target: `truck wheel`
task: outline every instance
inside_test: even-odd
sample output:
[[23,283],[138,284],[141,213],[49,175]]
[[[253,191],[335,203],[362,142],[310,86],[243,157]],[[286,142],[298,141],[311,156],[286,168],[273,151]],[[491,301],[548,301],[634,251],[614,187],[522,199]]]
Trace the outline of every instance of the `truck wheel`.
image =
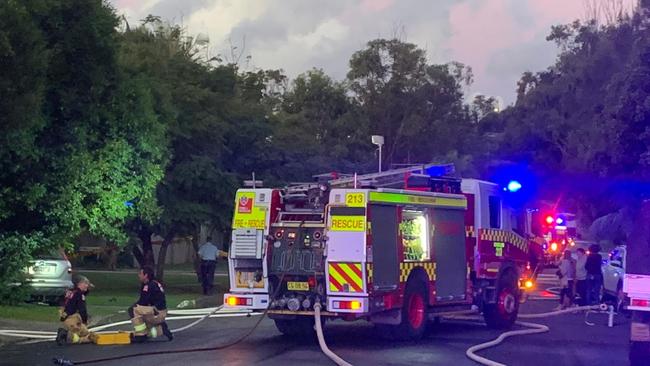
[[616,295],[617,300],[615,308],[617,312],[624,314],[625,316],[629,318],[631,317],[631,313],[627,308],[627,306],[631,305],[629,303],[630,299],[626,295],[624,291],[623,290],[623,284],[624,283],[620,282],[617,286],[617,297]]
[[277,329],[285,336],[298,337],[311,337],[315,335],[314,326],[314,319],[310,317],[304,316],[299,316],[295,319],[274,319],[275,324]]
[[416,340],[421,339],[425,331],[427,323],[427,308],[426,285],[422,282],[417,280],[413,280],[407,283],[401,317],[401,323],[395,327],[395,334],[398,339],[403,340]]
[[483,313],[485,321],[489,328],[498,329],[505,329],[509,328],[513,325],[517,318],[520,303],[519,298],[519,292],[517,288],[517,281],[516,276],[511,272],[507,272],[499,279],[496,290],[497,292],[496,304],[488,304],[484,305]]

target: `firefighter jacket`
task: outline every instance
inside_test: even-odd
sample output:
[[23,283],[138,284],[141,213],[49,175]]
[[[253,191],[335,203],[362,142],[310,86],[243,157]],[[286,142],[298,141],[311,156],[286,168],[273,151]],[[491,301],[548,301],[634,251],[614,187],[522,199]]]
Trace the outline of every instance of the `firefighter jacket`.
[[166,310],[166,300],[163,286],[159,282],[154,280],[150,280],[147,284],[142,284],[140,292],[140,296],[136,304],[143,306],[153,306],[159,310]]
[[68,317],[78,312],[84,324],[86,324],[88,319],[87,309],[86,304],[86,294],[76,287],[75,289],[66,291],[65,300],[61,317],[61,321],[63,321]]

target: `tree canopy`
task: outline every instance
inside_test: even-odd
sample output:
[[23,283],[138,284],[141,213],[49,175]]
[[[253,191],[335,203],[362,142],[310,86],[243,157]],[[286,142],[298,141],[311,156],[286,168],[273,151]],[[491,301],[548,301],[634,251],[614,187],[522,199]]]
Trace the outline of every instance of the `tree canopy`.
[[[134,27],[121,21],[111,6],[102,0],[7,0],[0,3],[0,157],[0,260],[16,257],[19,269],[37,247],[68,245],[84,230],[122,246],[130,235],[141,238],[133,253],[141,264],[157,264],[161,276],[166,250],[175,236],[191,236],[197,246],[200,227],[207,225],[225,235],[229,232],[234,190],[253,174],[271,184],[311,180],[313,175],[327,172],[362,173],[375,170],[377,154],[369,136],[384,135],[384,168],[412,163],[454,162],[461,174],[487,178],[502,164],[518,164],[540,176],[539,197],[561,199],[589,220],[619,209],[648,191],[650,167],[650,27],[647,9],[619,16],[603,26],[592,20],[553,26],[547,39],[557,44],[559,52],[556,62],[544,71],[524,73],[514,89],[518,93],[515,104],[501,111],[494,97],[480,95],[469,101],[463,93],[474,77],[470,67],[459,63],[431,64],[422,48],[399,39],[375,39],[350,56],[347,78],[337,81],[318,69],[309,70],[290,81],[281,70],[250,69],[218,58],[206,59],[192,37],[181,27],[150,16]],[[151,237],[155,232],[164,238],[159,257],[154,259]],[[0,284],[10,277],[9,270],[0,273]]]

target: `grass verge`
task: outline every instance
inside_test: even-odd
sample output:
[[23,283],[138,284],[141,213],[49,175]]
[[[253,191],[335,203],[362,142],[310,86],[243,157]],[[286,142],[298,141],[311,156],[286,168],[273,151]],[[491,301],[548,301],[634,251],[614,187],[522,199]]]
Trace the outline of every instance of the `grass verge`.
[[[85,273],[81,271],[80,273],[88,277],[95,287],[87,296],[88,311],[91,317],[106,317],[119,314],[137,301],[139,292],[139,282],[136,274],[115,272],[116,273]],[[166,273],[163,283],[165,291],[168,308],[173,309],[184,300],[195,299],[201,296],[202,290],[195,276],[181,273]],[[18,320],[52,322],[58,322],[58,307],[39,304],[21,304],[14,306],[0,305],[0,318]],[[217,297],[228,290],[228,277],[215,277],[215,287],[213,291]]]

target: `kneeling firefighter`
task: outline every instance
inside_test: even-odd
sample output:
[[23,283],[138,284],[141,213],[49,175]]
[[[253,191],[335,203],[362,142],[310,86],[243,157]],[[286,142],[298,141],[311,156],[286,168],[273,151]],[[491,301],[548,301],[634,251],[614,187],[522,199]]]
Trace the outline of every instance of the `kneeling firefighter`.
[[58,329],[56,341],[59,345],[68,344],[92,343],[96,338],[96,334],[88,331],[87,326],[88,316],[86,302],[86,297],[89,289],[92,285],[86,277],[80,275],[75,278],[75,285],[74,289],[66,291],[64,303],[60,311],[60,319],[63,323],[63,327]]
[[163,287],[159,282],[154,279],[154,273],[153,268],[145,266],[140,271],[138,276],[141,283],[140,296],[137,302],[127,310],[134,328],[134,332],[131,340],[136,343],[145,341],[148,337],[153,338],[163,334],[171,341],[174,337],[165,320],[167,314],[166,301]]

